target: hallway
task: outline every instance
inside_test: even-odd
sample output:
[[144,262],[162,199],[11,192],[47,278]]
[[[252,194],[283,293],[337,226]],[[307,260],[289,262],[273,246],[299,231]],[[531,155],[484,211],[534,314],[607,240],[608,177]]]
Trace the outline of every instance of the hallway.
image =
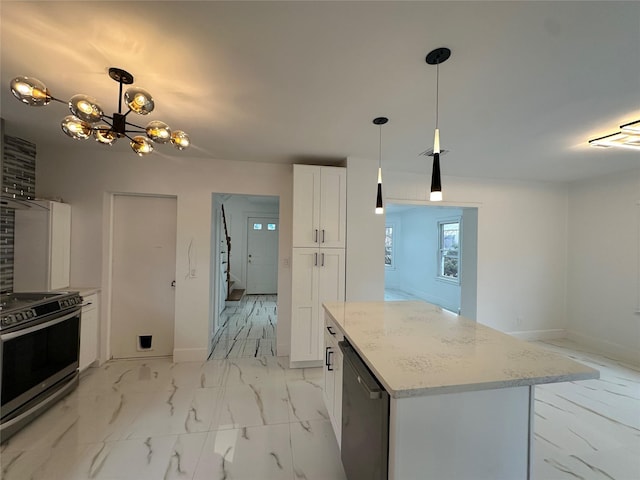
[[223,311],[220,318],[221,327],[213,338],[209,359],[218,359],[231,358],[276,356],[277,295],[246,295],[238,306],[227,306]]

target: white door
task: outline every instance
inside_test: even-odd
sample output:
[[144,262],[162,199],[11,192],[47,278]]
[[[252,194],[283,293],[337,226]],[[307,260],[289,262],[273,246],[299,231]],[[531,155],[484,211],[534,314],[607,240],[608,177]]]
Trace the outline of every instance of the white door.
[[[111,350],[114,358],[124,358],[172,355],[174,335],[174,288],[176,256],[176,227],[177,205],[175,198],[146,196],[116,195],[114,199],[113,228],[111,331]],[[151,346],[146,345],[144,338],[151,335]]]
[[277,294],[278,239],[278,218],[249,217],[247,227],[247,294]]

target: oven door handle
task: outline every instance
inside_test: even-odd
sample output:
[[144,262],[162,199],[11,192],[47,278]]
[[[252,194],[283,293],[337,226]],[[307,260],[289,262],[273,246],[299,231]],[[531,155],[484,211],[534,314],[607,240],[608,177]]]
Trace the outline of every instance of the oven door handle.
[[15,338],[35,332],[49,327],[65,321],[76,316],[80,313],[81,309],[79,308],[72,312],[61,317],[58,317],[53,319],[25,329],[21,329],[16,331],[0,335],[0,338],[4,341],[10,340]]

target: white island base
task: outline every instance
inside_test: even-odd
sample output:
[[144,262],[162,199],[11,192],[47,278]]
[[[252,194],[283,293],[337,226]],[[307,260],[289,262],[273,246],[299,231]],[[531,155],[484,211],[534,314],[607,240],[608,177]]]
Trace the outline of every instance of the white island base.
[[339,407],[343,391],[334,387],[342,378],[342,361],[332,339],[345,339],[389,395],[388,452],[388,480],[531,480],[535,385],[598,378],[598,371],[566,358],[423,302],[335,302],[324,304],[328,335],[326,368],[334,375],[334,385],[325,384],[325,399],[339,445],[346,432],[351,440],[350,445],[357,444],[359,437],[351,429],[339,431],[342,424],[351,420]]
[[531,455],[533,428],[533,386],[518,387],[390,399],[389,448],[389,480],[455,479],[476,480],[515,480],[531,478]]

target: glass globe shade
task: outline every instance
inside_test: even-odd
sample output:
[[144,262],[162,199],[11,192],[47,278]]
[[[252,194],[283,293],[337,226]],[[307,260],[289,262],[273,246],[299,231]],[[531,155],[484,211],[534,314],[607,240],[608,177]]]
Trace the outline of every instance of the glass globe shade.
[[93,133],[94,137],[97,142],[102,144],[111,146],[116,141],[118,137],[116,133],[111,128],[111,127],[105,124],[101,124],[93,128]]
[[125,102],[133,112],[143,115],[149,114],[154,108],[154,102],[150,93],[143,89],[136,87],[132,87],[127,90],[124,95]]
[[178,150],[183,150],[190,146],[190,140],[188,135],[183,131],[177,130],[172,133],[171,138],[171,142]]
[[92,127],[89,123],[78,118],[72,115],[68,115],[62,120],[61,125],[63,131],[70,137],[77,140],[86,140],[91,136],[92,132]]
[[77,94],[70,99],[68,103],[71,113],[82,120],[90,123],[94,123],[100,120],[103,115],[103,110],[97,102],[97,100],[89,96],[82,94]]
[[35,78],[31,77],[20,76],[13,79],[10,85],[12,93],[17,99],[30,106],[43,106],[49,104],[52,98],[47,88],[42,82]]
[[148,137],[155,142],[160,143],[165,143],[171,140],[172,134],[170,127],[165,123],[161,121],[151,121],[146,128],[146,132]]
[[153,145],[145,137],[141,136],[134,136],[130,143],[132,150],[140,156],[142,156],[151,153],[153,150]]

